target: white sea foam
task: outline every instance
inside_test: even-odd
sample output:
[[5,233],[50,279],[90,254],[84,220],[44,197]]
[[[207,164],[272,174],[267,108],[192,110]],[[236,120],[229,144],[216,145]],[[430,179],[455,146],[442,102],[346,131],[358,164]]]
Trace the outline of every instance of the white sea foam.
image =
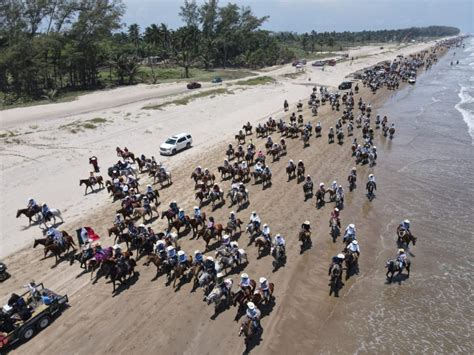
[[463,118],[466,123],[468,127],[469,133],[472,139],[472,143],[474,146],[474,111],[470,110],[465,107],[466,104],[471,104],[474,102],[474,98],[470,95],[468,91],[468,87],[460,85],[461,87],[460,91],[459,91],[458,95],[461,100],[455,106],[456,110],[457,110],[462,114]]

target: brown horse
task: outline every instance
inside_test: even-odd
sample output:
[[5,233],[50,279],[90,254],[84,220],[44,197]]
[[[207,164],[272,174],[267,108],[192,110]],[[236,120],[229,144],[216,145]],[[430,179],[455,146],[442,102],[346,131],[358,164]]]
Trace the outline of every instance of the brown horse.
[[288,181],[292,180],[291,179],[296,177],[296,166],[294,165],[290,165],[286,167],[286,172],[288,176]]
[[176,286],[176,281],[179,280],[181,281],[183,277],[188,276],[188,280],[190,274],[186,275],[186,271],[189,269],[192,264],[193,258],[189,255],[186,263],[177,263],[173,270],[174,271],[172,276],[174,280],[173,283],[173,288],[177,287]]
[[56,244],[51,238],[47,237],[48,238],[35,239],[33,248],[37,248],[35,247],[40,244],[44,246],[44,257],[45,259],[49,251],[55,256],[56,264],[60,258],[62,253],[67,252],[71,249],[76,250],[76,245],[72,237],[65,232],[66,231],[61,231],[63,238],[64,242],[62,246]]
[[232,238],[234,232],[236,232],[238,227],[240,234],[242,230],[241,227],[243,223],[240,219],[237,218],[235,224],[231,224],[229,221],[224,231],[225,233],[226,234],[227,234]]
[[257,248],[258,255],[261,256],[262,254],[262,252],[269,251],[271,248],[271,242],[270,242],[263,237],[261,236],[260,236],[255,239],[255,245]]
[[250,279],[250,287],[240,288],[239,289],[236,293],[232,293],[233,306],[234,305],[235,307],[238,303],[239,304],[239,308],[244,306],[246,303],[250,301],[256,288],[256,283],[254,280]]
[[176,216],[176,214],[171,210],[166,210],[161,213],[161,219],[164,219],[166,217],[168,221],[168,225],[170,226]]
[[113,294],[116,290],[116,281],[118,281],[121,285],[129,279],[133,275],[135,275],[135,271],[134,269],[136,265],[136,261],[131,257],[129,257],[124,264],[120,265],[115,262],[115,260],[111,259],[106,260],[102,263],[104,264],[106,263],[110,265],[109,273],[106,276],[106,280],[110,276],[113,286]]
[[315,197],[316,195],[316,208],[321,208],[325,203],[325,198],[324,200],[325,194],[325,192],[320,189],[319,188],[316,192]]
[[124,228],[122,228],[118,226],[114,226],[112,227],[107,229],[108,235],[110,238],[113,235],[117,236],[122,232]]
[[31,225],[32,220],[36,223],[42,220],[41,211],[41,209],[38,205],[36,208],[32,209],[26,208],[17,210],[16,218],[18,218],[22,215],[25,215],[29,220],[29,225]]
[[258,290],[254,292],[251,298],[251,300],[257,307],[264,304],[268,304],[273,297],[274,289],[274,283],[269,283],[268,286],[268,294],[265,298],[263,290],[258,289]]
[[298,236],[298,239],[301,243],[301,250],[305,249],[306,248],[310,245],[311,245],[311,231],[301,230]]
[[85,194],[87,194],[87,190],[90,188],[94,193],[94,189],[93,186],[97,184],[98,184],[100,189],[104,188],[104,184],[102,176],[96,176],[95,178],[95,182],[91,182],[91,180],[89,179],[81,179],[79,183],[79,186],[82,186],[84,183],[86,187],[85,190]]
[[251,136],[252,132],[252,126],[249,121],[248,123],[247,121],[247,124],[243,125],[242,128],[245,132],[246,135],[250,134]]
[[201,226],[201,228],[204,228],[205,224],[205,223],[207,220],[207,218],[205,212],[202,212],[201,214],[201,218],[199,221],[195,218],[190,219],[189,222],[193,232],[193,236],[194,238],[196,234],[199,226]]
[[408,247],[410,242],[412,242],[414,246],[415,245],[416,245],[417,238],[416,237],[412,235],[412,233],[403,229],[398,228],[397,230],[397,234],[398,238],[397,241],[398,245],[402,245],[405,244],[407,248]]
[[132,216],[135,219],[143,218],[144,221],[145,219],[145,215],[148,215],[152,220],[153,216],[153,212],[155,212],[158,216],[159,214],[157,207],[158,205],[156,204],[154,205],[150,205],[150,209],[149,211],[144,208],[145,207],[140,207],[134,208]]
[[218,237],[217,238],[218,243],[221,240],[222,236],[223,227],[222,224],[215,224],[215,230],[213,235],[210,230],[206,227],[202,228],[197,234],[197,238],[198,240],[201,236],[206,243],[205,251],[206,250],[208,250],[209,244],[212,238]]
[[169,224],[168,231],[170,231],[174,228],[176,229],[178,236],[180,232],[180,228],[185,227],[185,230],[189,230],[191,228],[190,221],[190,217],[186,215],[184,218],[186,220],[184,221],[178,219],[171,222],[171,224]]
[[356,185],[356,181],[357,179],[355,175],[351,174],[350,174],[347,179],[349,183],[349,190],[352,191],[355,189]]

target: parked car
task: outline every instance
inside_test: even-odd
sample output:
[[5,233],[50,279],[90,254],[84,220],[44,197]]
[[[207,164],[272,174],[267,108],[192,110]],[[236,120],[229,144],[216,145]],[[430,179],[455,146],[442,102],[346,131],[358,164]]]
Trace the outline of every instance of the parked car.
[[331,60],[327,60],[326,63],[327,65],[334,66],[336,65],[336,60],[334,59],[329,59]]
[[414,76],[411,77],[408,79],[408,83],[413,84],[417,83],[416,82],[416,77],[412,77]]
[[173,155],[180,151],[184,149],[191,148],[193,140],[191,135],[187,133],[181,133],[168,138],[165,142],[160,145],[160,155]]
[[324,61],[319,60],[321,61],[316,61],[312,63],[312,66],[319,67],[323,66],[327,63]]
[[352,88],[352,82],[346,81],[344,82],[342,82],[338,87],[339,90],[347,90]]
[[202,85],[200,83],[196,82],[191,82],[187,84],[187,88],[190,89],[194,89],[201,88]]
[[212,83],[222,83],[222,81],[223,81],[221,77],[216,77],[212,79]]

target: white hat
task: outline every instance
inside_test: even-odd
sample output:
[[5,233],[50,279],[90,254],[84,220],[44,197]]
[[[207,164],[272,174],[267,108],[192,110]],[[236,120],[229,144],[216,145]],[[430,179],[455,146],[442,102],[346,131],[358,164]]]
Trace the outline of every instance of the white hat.
[[249,302],[248,301],[247,306],[250,310],[254,310],[255,308],[255,304],[253,302]]
[[355,228],[355,225],[353,224],[349,224],[350,229],[351,228]]
[[123,187],[123,191],[125,192],[129,190],[128,185],[124,185]]
[[222,238],[222,240],[228,240],[230,238],[229,235],[224,235]]
[[149,183],[147,186],[148,187],[152,187]]
[[195,211],[196,210],[200,208],[198,206],[194,206]]
[[336,184],[337,186],[337,181],[334,180],[332,183],[332,184]]
[[370,174],[369,177],[369,178],[374,176],[374,174]]
[[263,227],[266,227],[269,226],[265,223],[264,225],[263,223]]
[[199,169],[201,169],[201,166],[196,167]]
[[249,277],[248,274],[244,273],[242,275],[241,273],[241,278],[245,279]]
[[185,252],[183,250],[179,250],[177,254],[180,256],[185,255]]
[[143,223],[139,225],[139,228],[146,228],[146,227]]
[[293,163],[293,160],[291,159],[290,158],[289,162]]
[[263,277],[260,277],[259,281],[261,284],[267,281],[267,279]]
[[230,212],[231,215],[236,213],[233,211]]
[[310,223],[307,219],[306,222],[305,220],[303,224],[306,225],[310,225]]
[[256,211],[252,211],[252,215],[256,214]]
[[336,256],[338,257],[336,258],[343,259],[345,258],[344,254],[340,253]]
[[183,209],[179,209],[179,212],[184,212],[184,210]]
[[128,174],[128,178],[133,178],[131,179],[135,178],[130,174],[129,176]]
[[302,160],[299,160],[299,162],[302,162]]
[[358,241],[357,240],[354,240],[353,239],[352,244],[357,245],[358,243]]
[[279,238],[282,236],[280,234],[276,234],[275,237],[275,238]]
[[239,247],[238,242],[234,241],[230,243],[232,246],[238,247],[238,245]]
[[206,260],[213,261],[214,261],[214,258],[210,256],[208,256],[207,255]]
[[200,254],[201,253],[200,250],[195,250],[194,252],[195,256],[196,254]]
[[400,252],[404,253],[406,251],[402,248],[400,248],[399,251]]
[[174,199],[171,203],[177,204],[175,203],[177,203]]
[[342,188],[342,185],[338,185],[338,188]]
[[120,245],[119,244],[115,244],[113,247],[113,249],[121,249]]
[[324,186],[324,183],[321,182],[319,185],[320,187]]
[[222,272],[218,272],[220,273],[217,273],[216,277],[217,275],[217,279],[218,278],[224,277],[224,274]]
[[405,218],[404,223],[409,224],[410,224],[410,222],[407,218],[406,220]]
[[176,249],[172,246],[169,246],[165,249],[168,251],[169,251]]
[[339,212],[339,209],[336,207],[334,210],[337,212]]

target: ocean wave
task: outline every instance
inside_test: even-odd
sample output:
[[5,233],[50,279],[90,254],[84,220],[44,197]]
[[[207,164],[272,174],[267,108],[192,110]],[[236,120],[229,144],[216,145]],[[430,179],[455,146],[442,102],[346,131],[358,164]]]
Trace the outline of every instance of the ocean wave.
[[455,105],[455,109],[459,111],[463,115],[463,119],[466,123],[472,140],[472,144],[474,145],[474,113],[468,109],[465,108],[461,105],[469,104],[474,102],[474,98],[470,95],[468,91],[468,87],[467,87],[461,85],[460,84],[461,88],[458,94],[459,98],[461,99],[460,102]]

